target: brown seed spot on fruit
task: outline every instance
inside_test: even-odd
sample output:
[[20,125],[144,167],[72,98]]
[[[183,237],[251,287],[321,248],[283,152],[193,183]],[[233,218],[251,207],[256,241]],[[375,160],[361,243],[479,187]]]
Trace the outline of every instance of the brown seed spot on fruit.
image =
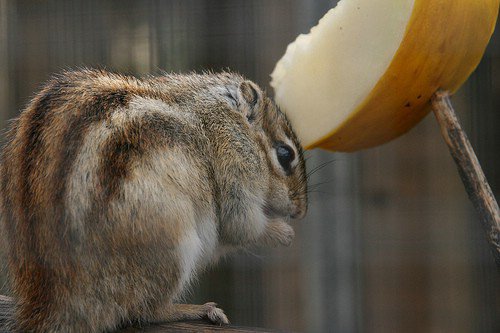
[[420,95],[416,98],[419,99],[423,98],[422,97],[422,95]]
[[409,102],[408,101],[405,105],[405,107],[409,108],[410,106],[411,108],[411,103]]

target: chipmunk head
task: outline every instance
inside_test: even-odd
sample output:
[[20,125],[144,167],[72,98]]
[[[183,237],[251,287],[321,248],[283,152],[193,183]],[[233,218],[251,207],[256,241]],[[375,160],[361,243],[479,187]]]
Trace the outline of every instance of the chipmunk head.
[[288,120],[275,103],[253,82],[245,80],[239,86],[231,97],[238,108],[244,115],[250,127],[254,130],[258,144],[264,152],[265,158],[269,172],[269,180],[268,189],[263,210],[268,217],[302,218],[306,214],[307,206],[307,179],[303,154],[303,149]]

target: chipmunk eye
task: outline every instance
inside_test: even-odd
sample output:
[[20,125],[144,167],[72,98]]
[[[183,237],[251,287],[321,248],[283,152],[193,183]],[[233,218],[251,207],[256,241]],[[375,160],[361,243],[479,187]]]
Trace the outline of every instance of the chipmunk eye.
[[276,147],[276,152],[278,161],[286,172],[290,172],[291,170],[291,164],[295,158],[295,154],[293,149],[289,146],[285,144],[278,144]]

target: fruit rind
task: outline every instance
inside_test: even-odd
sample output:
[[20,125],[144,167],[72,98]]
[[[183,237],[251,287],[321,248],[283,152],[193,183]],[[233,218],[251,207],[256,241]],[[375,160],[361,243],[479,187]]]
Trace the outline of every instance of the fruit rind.
[[[438,0],[428,1],[420,0],[416,3],[403,41],[387,71],[367,98],[343,124],[324,139],[307,148],[319,147],[336,151],[353,151],[383,144],[405,133],[427,115],[430,109],[430,98],[439,89],[455,92],[466,80],[478,65],[494,30],[498,12],[499,2],[495,0]],[[398,93],[387,93],[392,90]]]
[[[466,80],[480,62],[494,29],[498,14],[499,0],[415,0],[413,9],[400,45],[386,70],[368,94],[349,114],[342,123],[335,125],[332,131],[313,143],[306,142],[306,149],[317,147],[337,151],[354,151],[382,144],[404,134],[429,113],[431,96],[439,89],[455,92]],[[313,115],[303,114],[299,117],[309,117]],[[300,127],[300,123],[293,126]]]

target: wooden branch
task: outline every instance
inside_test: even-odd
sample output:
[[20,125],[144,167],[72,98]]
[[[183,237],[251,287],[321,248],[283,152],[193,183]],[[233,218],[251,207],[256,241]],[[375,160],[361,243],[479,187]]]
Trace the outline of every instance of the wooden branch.
[[[185,332],[224,333],[245,333],[260,332],[277,333],[277,331],[259,328],[240,327],[231,325],[227,326],[217,326],[201,320],[200,321],[180,322],[154,324],[138,327],[140,326],[127,327],[116,332],[119,333],[162,333]],[[14,301],[9,297],[0,295],[0,333],[6,333],[10,332],[6,325],[9,320],[11,320],[13,313]]]
[[439,91],[433,96],[432,103],[433,111],[441,128],[441,132],[455,161],[461,178],[469,197],[478,213],[480,218],[488,240],[491,246],[496,263],[500,268],[500,213],[498,204],[493,194],[471,145],[465,133],[462,129],[451,103],[448,92]]

